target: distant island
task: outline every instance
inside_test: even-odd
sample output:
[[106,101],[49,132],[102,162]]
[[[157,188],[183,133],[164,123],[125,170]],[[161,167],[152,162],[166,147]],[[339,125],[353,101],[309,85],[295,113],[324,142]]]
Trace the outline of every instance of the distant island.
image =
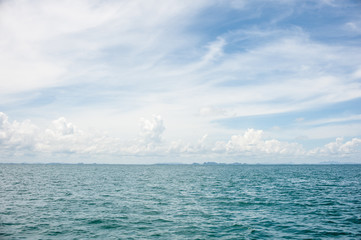
[[30,163],[25,162],[17,163],[4,162],[0,162],[0,164],[13,165],[183,165],[204,166],[227,165],[360,165],[361,163],[349,162],[327,161],[320,162],[316,163],[291,163],[293,162],[287,163],[238,163],[240,162],[227,163],[208,161],[210,162],[196,163],[197,162],[191,163],[181,163],[177,162],[173,163],[159,163],[141,164],[135,163],[135,164],[113,163],[85,163],[81,162],[75,163],[51,162],[44,163],[40,162]]

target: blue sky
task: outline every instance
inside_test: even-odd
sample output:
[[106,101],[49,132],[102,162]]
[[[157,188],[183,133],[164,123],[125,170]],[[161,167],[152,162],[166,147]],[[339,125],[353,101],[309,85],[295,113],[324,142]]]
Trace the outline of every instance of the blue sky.
[[361,1],[321,1],[277,0],[261,1],[232,0],[166,1],[99,1],[95,0],[67,1],[15,1],[0,2],[0,142],[1,162],[87,162],[110,163],[199,162],[207,161],[261,163],[313,163],[325,161],[354,162],[360,163],[361,139]]

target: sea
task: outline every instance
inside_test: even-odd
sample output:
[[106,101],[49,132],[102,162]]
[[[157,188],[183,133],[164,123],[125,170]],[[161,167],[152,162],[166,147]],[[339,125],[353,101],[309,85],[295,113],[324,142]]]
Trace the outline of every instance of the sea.
[[361,165],[97,165],[78,165],[62,164],[56,165],[38,164],[0,164],[0,239],[361,239]]

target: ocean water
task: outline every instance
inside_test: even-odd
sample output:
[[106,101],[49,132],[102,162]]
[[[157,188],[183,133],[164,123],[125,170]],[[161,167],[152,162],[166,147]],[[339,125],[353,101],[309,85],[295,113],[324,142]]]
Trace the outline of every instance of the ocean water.
[[80,165],[12,165],[0,164],[0,239],[361,239],[361,165],[214,165]]

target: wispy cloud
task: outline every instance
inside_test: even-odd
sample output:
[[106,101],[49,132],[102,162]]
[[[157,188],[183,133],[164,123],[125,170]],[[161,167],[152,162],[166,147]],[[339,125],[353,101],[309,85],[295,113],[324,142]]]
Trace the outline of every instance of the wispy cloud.
[[[351,1],[263,1],[141,1],[99,1],[95,0],[67,1],[15,1],[0,2],[0,109],[19,120],[31,118],[35,123],[43,123],[58,119],[58,126],[53,125],[41,135],[41,141],[36,140],[38,148],[51,152],[56,148],[76,152],[122,152],[127,146],[131,153],[150,150],[155,151],[167,149],[195,152],[200,148],[207,152],[215,146],[197,145],[201,136],[208,134],[207,142],[223,142],[235,151],[239,151],[236,142],[245,136],[236,131],[246,131],[254,126],[242,125],[233,130],[228,124],[246,117],[263,117],[277,114],[280,118],[271,126],[265,122],[256,128],[273,137],[259,141],[257,152],[290,152],[297,152],[291,142],[299,136],[304,135],[312,139],[334,139],[340,136],[359,138],[359,131],[350,131],[351,127],[359,128],[359,113],[354,106],[348,106],[346,114],[341,110],[330,112],[329,107],[361,99],[360,68],[361,56],[359,24],[360,19],[355,8],[360,5]],[[92,128],[110,132],[106,140],[101,136],[90,136],[76,128],[72,134],[60,135],[58,116],[63,116],[85,129]],[[162,120],[156,118],[143,121],[143,131],[139,136],[138,121],[142,116],[162,115]],[[301,115],[316,111],[324,113],[311,117]],[[303,122],[296,122],[290,118],[304,118]],[[135,139],[136,144],[127,144],[128,139]],[[229,136],[235,136],[233,143],[228,143]],[[45,128],[38,124],[35,133]],[[106,142],[113,147],[101,146],[101,142]],[[340,124],[334,129],[330,129],[335,123]],[[90,148],[82,145],[87,141]],[[272,145],[271,150],[266,150],[268,145]],[[72,148],[68,147],[67,142],[71,142]],[[338,19],[333,17],[337,11]],[[352,120],[354,125],[347,125]],[[143,140],[143,147],[138,146]],[[163,122],[167,123],[166,131]]]

